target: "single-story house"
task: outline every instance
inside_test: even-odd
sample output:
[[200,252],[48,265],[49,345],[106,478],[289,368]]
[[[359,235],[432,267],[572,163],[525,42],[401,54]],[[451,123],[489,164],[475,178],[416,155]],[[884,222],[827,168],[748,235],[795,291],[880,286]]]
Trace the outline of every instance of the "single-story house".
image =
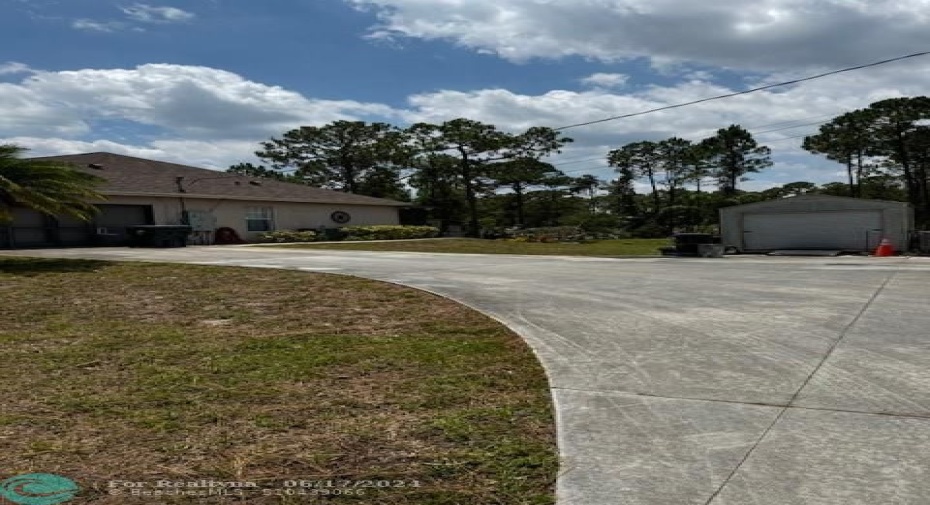
[[728,207],[720,208],[721,237],[723,244],[745,252],[768,252],[778,250],[834,250],[856,252],[874,251],[883,239],[888,239],[897,251],[907,250],[911,232],[914,228],[914,210],[907,202],[862,199],[815,194],[798,196]]
[[98,190],[107,200],[95,203],[101,212],[89,223],[67,216],[49,216],[24,208],[14,209],[14,220],[6,226],[0,226],[0,248],[81,246],[126,244],[126,226],[150,224],[166,225],[187,224],[193,227],[191,242],[195,244],[213,244],[218,229],[231,229],[244,241],[255,241],[260,233],[265,231],[331,228],[352,225],[400,225],[400,212],[412,204],[392,200],[375,198],[268,179],[245,176],[177,164],[101,152],[36,158],[56,160],[69,163],[77,169],[103,178],[105,182]]

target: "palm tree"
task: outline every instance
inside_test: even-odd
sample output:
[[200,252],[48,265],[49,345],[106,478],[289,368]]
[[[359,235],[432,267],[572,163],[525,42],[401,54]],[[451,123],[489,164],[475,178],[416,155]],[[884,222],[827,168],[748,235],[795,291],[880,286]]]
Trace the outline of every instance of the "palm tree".
[[20,156],[27,150],[21,146],[0,144],[0,222],[12,222],[12,206],[19,206],[29,208],[50,215],[69,215],[88,221],[98,210],[87,201],[104,199],[94,188],[104,179],[71,168],[68,164],[52,160],[34,160],[24,159]]

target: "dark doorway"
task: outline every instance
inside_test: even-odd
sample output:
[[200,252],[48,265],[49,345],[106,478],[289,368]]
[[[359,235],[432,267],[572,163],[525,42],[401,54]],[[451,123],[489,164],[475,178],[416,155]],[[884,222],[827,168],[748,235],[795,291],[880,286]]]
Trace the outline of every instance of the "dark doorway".
[[0,227],[0,248],[36,248],[123,245],[127,242],[126,226],[153,224],[153,210],[151,205],[134,205],[102,204],[97,206],[100,212],[93,221],[88,222],[69,216],[49,216],[33,210],[24,208],[12,208],[13,220],[6,227]]

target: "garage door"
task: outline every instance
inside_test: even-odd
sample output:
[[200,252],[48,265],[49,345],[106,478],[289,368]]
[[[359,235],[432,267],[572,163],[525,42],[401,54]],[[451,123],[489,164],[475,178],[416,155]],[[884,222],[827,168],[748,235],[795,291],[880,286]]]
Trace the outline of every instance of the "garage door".
[[143,205],[128,205],[105,204],[97,206],[100,212],[96,217],[94,221],[96,226],[103,232],[126,237],[126,229],[128,226],[152,224],[152,210],[151,206]]
[[836,212],[751,214],[744,215],[743,227],[745,249],[750,250],[825,249],[866,251],[876,247],[881,238],[882,216],[881,211],[840,211]]
[[52,232],[53,224],[50,218],[43,214],[30,209],[12,207],[13,221],[4,234],[4,247],[20,247],[24,248],[35,247],[43,247],[49,245],[52,240]]
[[89,223],[70,216],[58,216],[54,218],[26,208],[13,208],[13,220],[9,226],[0,228],[0,248],[29,248],[82,246],[95,245],[121,245],[127,241],[126,226],[152,223],[152,207],[147,205],[98,205],[100,213],[96,215],[94,221]]

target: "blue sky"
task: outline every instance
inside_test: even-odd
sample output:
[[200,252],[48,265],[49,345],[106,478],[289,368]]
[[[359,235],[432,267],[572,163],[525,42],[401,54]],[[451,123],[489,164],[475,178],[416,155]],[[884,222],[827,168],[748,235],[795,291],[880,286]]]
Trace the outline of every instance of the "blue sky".
[[[400,124],[470,117],[516,131],[533,125],[560,126],[736,91],[756,85],[930,49],[930,23],[926,0],[817,0],[718,1],[709,6],[678,0],[578,0],[560,3],[544,0],[169,0],[145,2],[97,0],[0,0],[0,141],[24,144],[36,154],[107,151],[217,168],[252,159],[257,142],[303,124],[321,124],[338,119],[380,120]],[[678,136],[698,140],[731,123],[743,124],[774,150],[776,165],[746,185],[755,189],[798,180],[840,180],[841,167],[799,151],[800,136],[816,131],[817,122],[883,98],[924,94],[930,83],[930,61],[916,60],[719,102],[572,130],[576,143],[555,162],[568,171],[611,177],[601,159],[608,149],[633,141]]]

